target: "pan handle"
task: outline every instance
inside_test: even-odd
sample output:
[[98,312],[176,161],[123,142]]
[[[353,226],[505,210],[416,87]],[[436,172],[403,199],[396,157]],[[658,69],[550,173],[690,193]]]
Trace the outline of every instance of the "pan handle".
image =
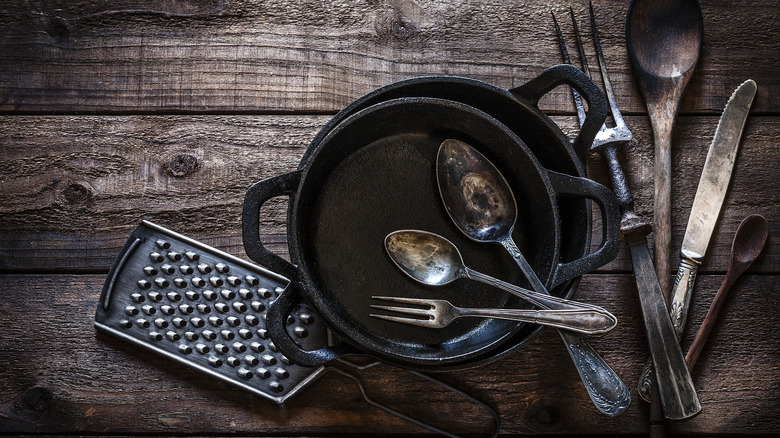
[[298,284],[293,280],[268,307],[266,313],[266,328],[276,347],[295,364],[305,366],[319,366],[347,354],[359,354],[360,352],[347,344],[341,343],[334,346],[324,347],[317,350],[305,350],[295,342],[286,329],[287,316],[291,314],[303,301],[303,293]]
[[538,108],[539,100],[550,91],[560,85],[567,84],[574,88],[584,97],[588,104],[588,111],[579,133],[573,142],[573,148],[582,162],[586,164],[588,153],[599,130],[605,121],[608,113],[607,99],[602,92],[582,71],[571,65],[563,64],[548,68],[535,78],[521,86],[508,90],[517,97],[528,101]]
[[259,212],[265,202],[277,196],[286,196],[291,197],[296,190],[301,180],[301,170],[265,179],[254,184],[247,190],[243,206],[242,221],[242,234],[244,247],[247,254],[254,261],[291,280],[299,279],[297,267],[266,248],[261,241],[259,230]]
[[618,199],[613,192],[604,186],[587,178],[577,177],[551,171],[547,171],[555,193],[582,196],[593,200],[599,205],[602,219],[602,242],[597,250],[573,261],[558,264],[553,279],[553,286],[555,286],[601,267],[614,259],[618,252],[620,243],[620,222],[621,218]]

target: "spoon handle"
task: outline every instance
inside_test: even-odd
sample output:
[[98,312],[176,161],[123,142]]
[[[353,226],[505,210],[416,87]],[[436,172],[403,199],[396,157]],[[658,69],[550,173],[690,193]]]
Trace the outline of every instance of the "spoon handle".
[[501,240],[501,244],[509,253],[515,261],[535,291],[541,293],[549,294],[546,288],[542,283],[512,238],[510,236],[505,239]]
[[716,322],[728,294],[737,278],[742,274],[741,270],[737,271],[729,271],[714,298],[704,320],[699,329],[685,357],[689,370],[692,370]]
[[[595,407],[602,413],[609,416],[616,416],[627,410],[631,402],[630,392],[624,382],[608,364],[592,347],[582,335],[570,331],[558,329],[558,332],[586,389]],[[501,242],[513,257],[536,291],[545,294],[542,298],[547,300],[558,299],[550,295],[511,238]],[[516,286],[509,284],[512,288],[511,293],[515,294]],[[525,291],[534,296],[535,292]]]
[[588,335],[597,335],[606,333],[616,326],[616,319],[608,317],[592,310],[535,310],[491,308],[459,308],[457,310],[459,317],[486,317],[518,321],[535,324],[544,325]]
[[485,274],[478,272],[466,267],[465,272],[466,277],[498,288],[517,296],[524,300],[541,308],[555,310],[592,310],[609,314],[609,312],[599,306],[561,298],[547,294],[535,292],[506,282]]

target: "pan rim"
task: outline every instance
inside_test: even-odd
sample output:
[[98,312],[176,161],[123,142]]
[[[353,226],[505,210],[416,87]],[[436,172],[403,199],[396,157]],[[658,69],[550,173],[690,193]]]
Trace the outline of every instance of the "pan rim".
[[[375,341],[376,337],[359,331],[349,329],[349,319],[334,310],[333,305],[327,302],[316,282],[311,260],[307,256],[300,240],[299,232],[303,225],[305,207],[301,203],[301,194],[312,181],[308,176],[317,162],[317,158],[336,136],[354,120],[376,111],[383,111],[401,105],[415,104],[452,107],[479,117],[509,138],[531,165],[542,181],[551,207],[554,247],[551,270],[553,271],[560,257],[560,221],[557,200],[546,171],[535,155],[517,134],[491,115],[479,109],[463,103],[446,99],[427,97],[403,97],[383,101],[360,110],[348,116],[330,130],[300,162],[301,182],[290,202],[288,210],[288,234],[291,259],[301,274],[300,279],[307,299],[328,322],[332,329],[362,350],[392,362],[411,363],[421,365],[461,363],[475,357],[488,354],[503,344],[522,328],[522,324],[516,324],[513,329],[499,337],[493,342],[479,349],[445,357],[421,358],[418,353],[405,354],[406,349],[396,349],[390,352],[383,345]],[[553,272],[547,271],[544,279],[548,284]]]

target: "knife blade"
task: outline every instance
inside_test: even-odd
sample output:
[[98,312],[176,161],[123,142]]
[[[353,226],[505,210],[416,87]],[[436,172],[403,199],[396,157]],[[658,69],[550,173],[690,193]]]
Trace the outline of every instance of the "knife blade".
[[675,332],[658,278],[648,249],[646,236],[642,231],[623,233],[630,254],[642,312],[645,329],[651,354],[652,362],[655,368],[661,403],[665,417],[674,420],[686,419],[700,412],[701,406]]
[[727,104],[721,117],[707,155],[689,218],[681,249],[681,260],[673,291],[670,312],[679,336],[682,332],[687,316],[687,312],[691,294],[697,271],[703,260],[729,185],[741,136],[757,87],[755,82],[749,79],[739,86],[732,95]]
[[[729,185],[741,136],[757,87],[753,80],[748,79],[736,89],[725,106],[707,155],[691,210],[681,248],[680,264],[673,288],[672,298],[669,310],[678,338],[681,336],[686,322],[691,296],[698,268],[702,263]],[[649,401],[649,366],[645,366],[640,377],[638,392],[642,398]]]
[[656,380],[663,413],[666,418],[679,420],[691,417],[701,411],[701,406],[681,349],[652,260],[648,248],[646,236],[652,231],[652,227],[634,213],[634,201],[618,158],[617,143],[604,144],[600,149],[607,162],[614,191],[618,197],[623,215],[621,221],[621,232],[630,253],[645,330],[652,361],[659,371]]

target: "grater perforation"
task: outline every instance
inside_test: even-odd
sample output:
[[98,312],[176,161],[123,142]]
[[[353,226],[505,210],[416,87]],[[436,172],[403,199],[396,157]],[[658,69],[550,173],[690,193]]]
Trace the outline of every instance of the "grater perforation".
[[[278,351],[265,328],[265,309],[284,289],[288,280],[269,271],[147,221],[143,221],[133,233],[109,272],[96,313],[95,326],[101,330],[178,361],[279,403],[287,399],[324,372],[324,367],[313,368],[296,365]],[[289,334],[305,348],[319,348],[325,345],[327,336],[324,324],[311,308],[303,304],[291,314],[287,321]]]

